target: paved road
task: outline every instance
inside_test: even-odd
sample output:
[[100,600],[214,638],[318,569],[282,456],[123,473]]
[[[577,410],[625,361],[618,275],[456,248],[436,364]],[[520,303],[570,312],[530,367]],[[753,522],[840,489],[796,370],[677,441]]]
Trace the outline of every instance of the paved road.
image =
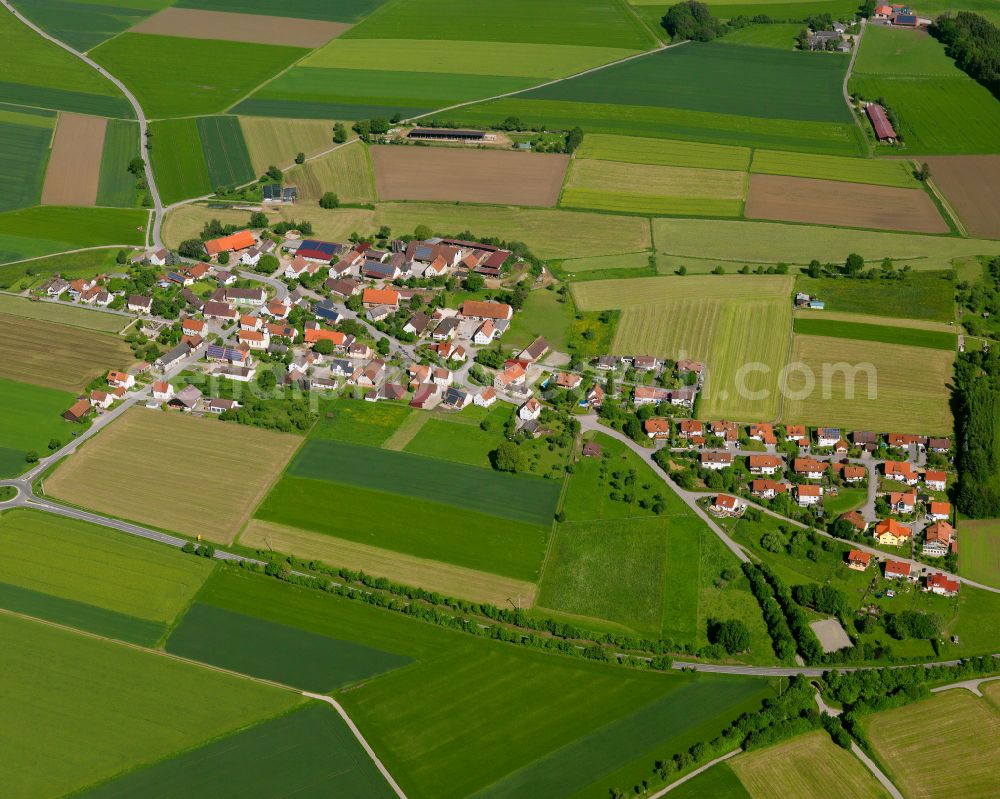
[[953,689],[965,689],[973,693],[974,695],[982,697],[983,695],[980,689],[982,683],[994,681],[1000,679],[1000,677],[995,676],[982,678],[966,680],[931,689],[932,694]]
[[654,793],[650,795],[648,799],[659,799],[683,784],[694,778],[710,768],[720,763],[729,759],[742,752],[742,748],[738,748],[712,760],[681,778]]
[[590,431],[600,432],[618,440],[625,444],[650,465],[653,470],[709,527],[741,562],[747,562],[751,560],[742,547],[732,540],[728,535],[704,510],[696,501],[704,494],[687,491],[676,485],[663,471],[653,458],[654,450],[643,447],[624,434],[600,424],[596,415],[578,417],[583,432]]
[[153,246],[157,248],[162,247],[160,232],[164,210],[145,144],[148,131],[147,119],[140,104],[125,84],[106,70],[94,60],[60,40],[54,37],[22,15],[8,0],[0,0],[1,4],[21,22],[43,38],[49,41],[78,58],[95,70],[119,89],[133,108],[140,127],[140,155],[143,161],[146,180],[153,203],[152,216],[152,228],[149,232]]
[[901,793],[891,781],[877,765],[855,742],[851,741],[851,751],[862,762],[889,793],[893,799],[904,799]]

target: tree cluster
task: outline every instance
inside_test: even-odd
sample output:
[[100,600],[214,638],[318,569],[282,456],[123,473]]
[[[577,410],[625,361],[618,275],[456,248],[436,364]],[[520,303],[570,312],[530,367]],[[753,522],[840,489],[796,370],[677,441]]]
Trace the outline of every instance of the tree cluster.
[[674,40],[710,41],[724,34],[726,30],[725,25],[715,18],[708,6],[697,0],[685,0],[668,8],[661,21],[662,26]]
[[956,461],[958,472],[957,506],[960,512],[969,518],[990,518],[1000,515],[1000,482],[997,477],[1000,472],[1000,461],[997,456],[997,412],[1000,407],[1000,356],[995,349],[988,352],[971,352],[959,353],[955,365],[953,384],[953,404],[958,445]]
[[1000,28],[978,14],[960,10],[954,17],[946,14],[938,18],[931,28],[931,33],[946,45],[946,54],[955,59],[956,65],[985,87],[1000,100]]
[[792,588],[792,596],[796,603],[813,609],[819,612],[846,618],[851,610],[851,603],[846,593],[832,586],[816,584],[797,585]]

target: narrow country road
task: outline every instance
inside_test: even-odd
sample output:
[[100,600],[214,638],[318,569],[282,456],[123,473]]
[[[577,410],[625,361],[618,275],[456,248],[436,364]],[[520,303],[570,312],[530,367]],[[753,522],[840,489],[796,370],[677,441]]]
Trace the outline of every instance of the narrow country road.
[[148,123],[142,108],[136,98],[123,82],[106,71],[102,66],[85,54],[54,37],[22,15],[8,0],[0,0],[1,4],[21,22],[43,38],[80,59],[117,87],[128,100],[134,111],[140,127],[140,156],[143,160],[146,182],[153,202],[151,231],[147,231],[152,245],[156,248],[162,247],[160,232],[164,210],[145,146],[148,132]]
[[648,799],[659,799],[685,783],[699,775],[710,768],[735,756],[743,751],[740,747],[708,762],[681,778],[654,793],[649,795]]
[[872,148],[862,124],[851,104],[850,95],[848,86],[866,28],[867,20],[864,16],[860,18],[860,32],[856,38],[849,63],[842,82],[842,92],[843,98],[853,121],[858,128],[864,141],[868,157],[872,157],[874,154]]

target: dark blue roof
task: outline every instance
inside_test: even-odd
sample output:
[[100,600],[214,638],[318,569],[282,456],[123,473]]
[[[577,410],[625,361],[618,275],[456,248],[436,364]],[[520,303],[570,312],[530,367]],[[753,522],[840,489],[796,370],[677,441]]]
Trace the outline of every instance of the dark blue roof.
[[390,264],[385,264],[375,261],[366,261],[362,268],[365,273],[374,274],[387,277],[392,275],[396,272],[396,268]]
[[307,255],[305,251],[314,252],[326,257],[331,258],[343,249],[342,245],[334,243],[316,240],[303,240],[298,249],[298,254],[305,257],[316,257]]

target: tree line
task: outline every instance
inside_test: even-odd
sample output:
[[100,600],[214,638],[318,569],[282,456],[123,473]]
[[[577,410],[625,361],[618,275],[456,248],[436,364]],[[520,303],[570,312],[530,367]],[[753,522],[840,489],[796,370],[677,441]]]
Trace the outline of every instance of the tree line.
[[960,11],[953,17],[948,14],[939,16],[929,31],[946,46],[946,54],[955,59],[956,65],[1000,100],[1000,29],[985,18],[972,12]]

